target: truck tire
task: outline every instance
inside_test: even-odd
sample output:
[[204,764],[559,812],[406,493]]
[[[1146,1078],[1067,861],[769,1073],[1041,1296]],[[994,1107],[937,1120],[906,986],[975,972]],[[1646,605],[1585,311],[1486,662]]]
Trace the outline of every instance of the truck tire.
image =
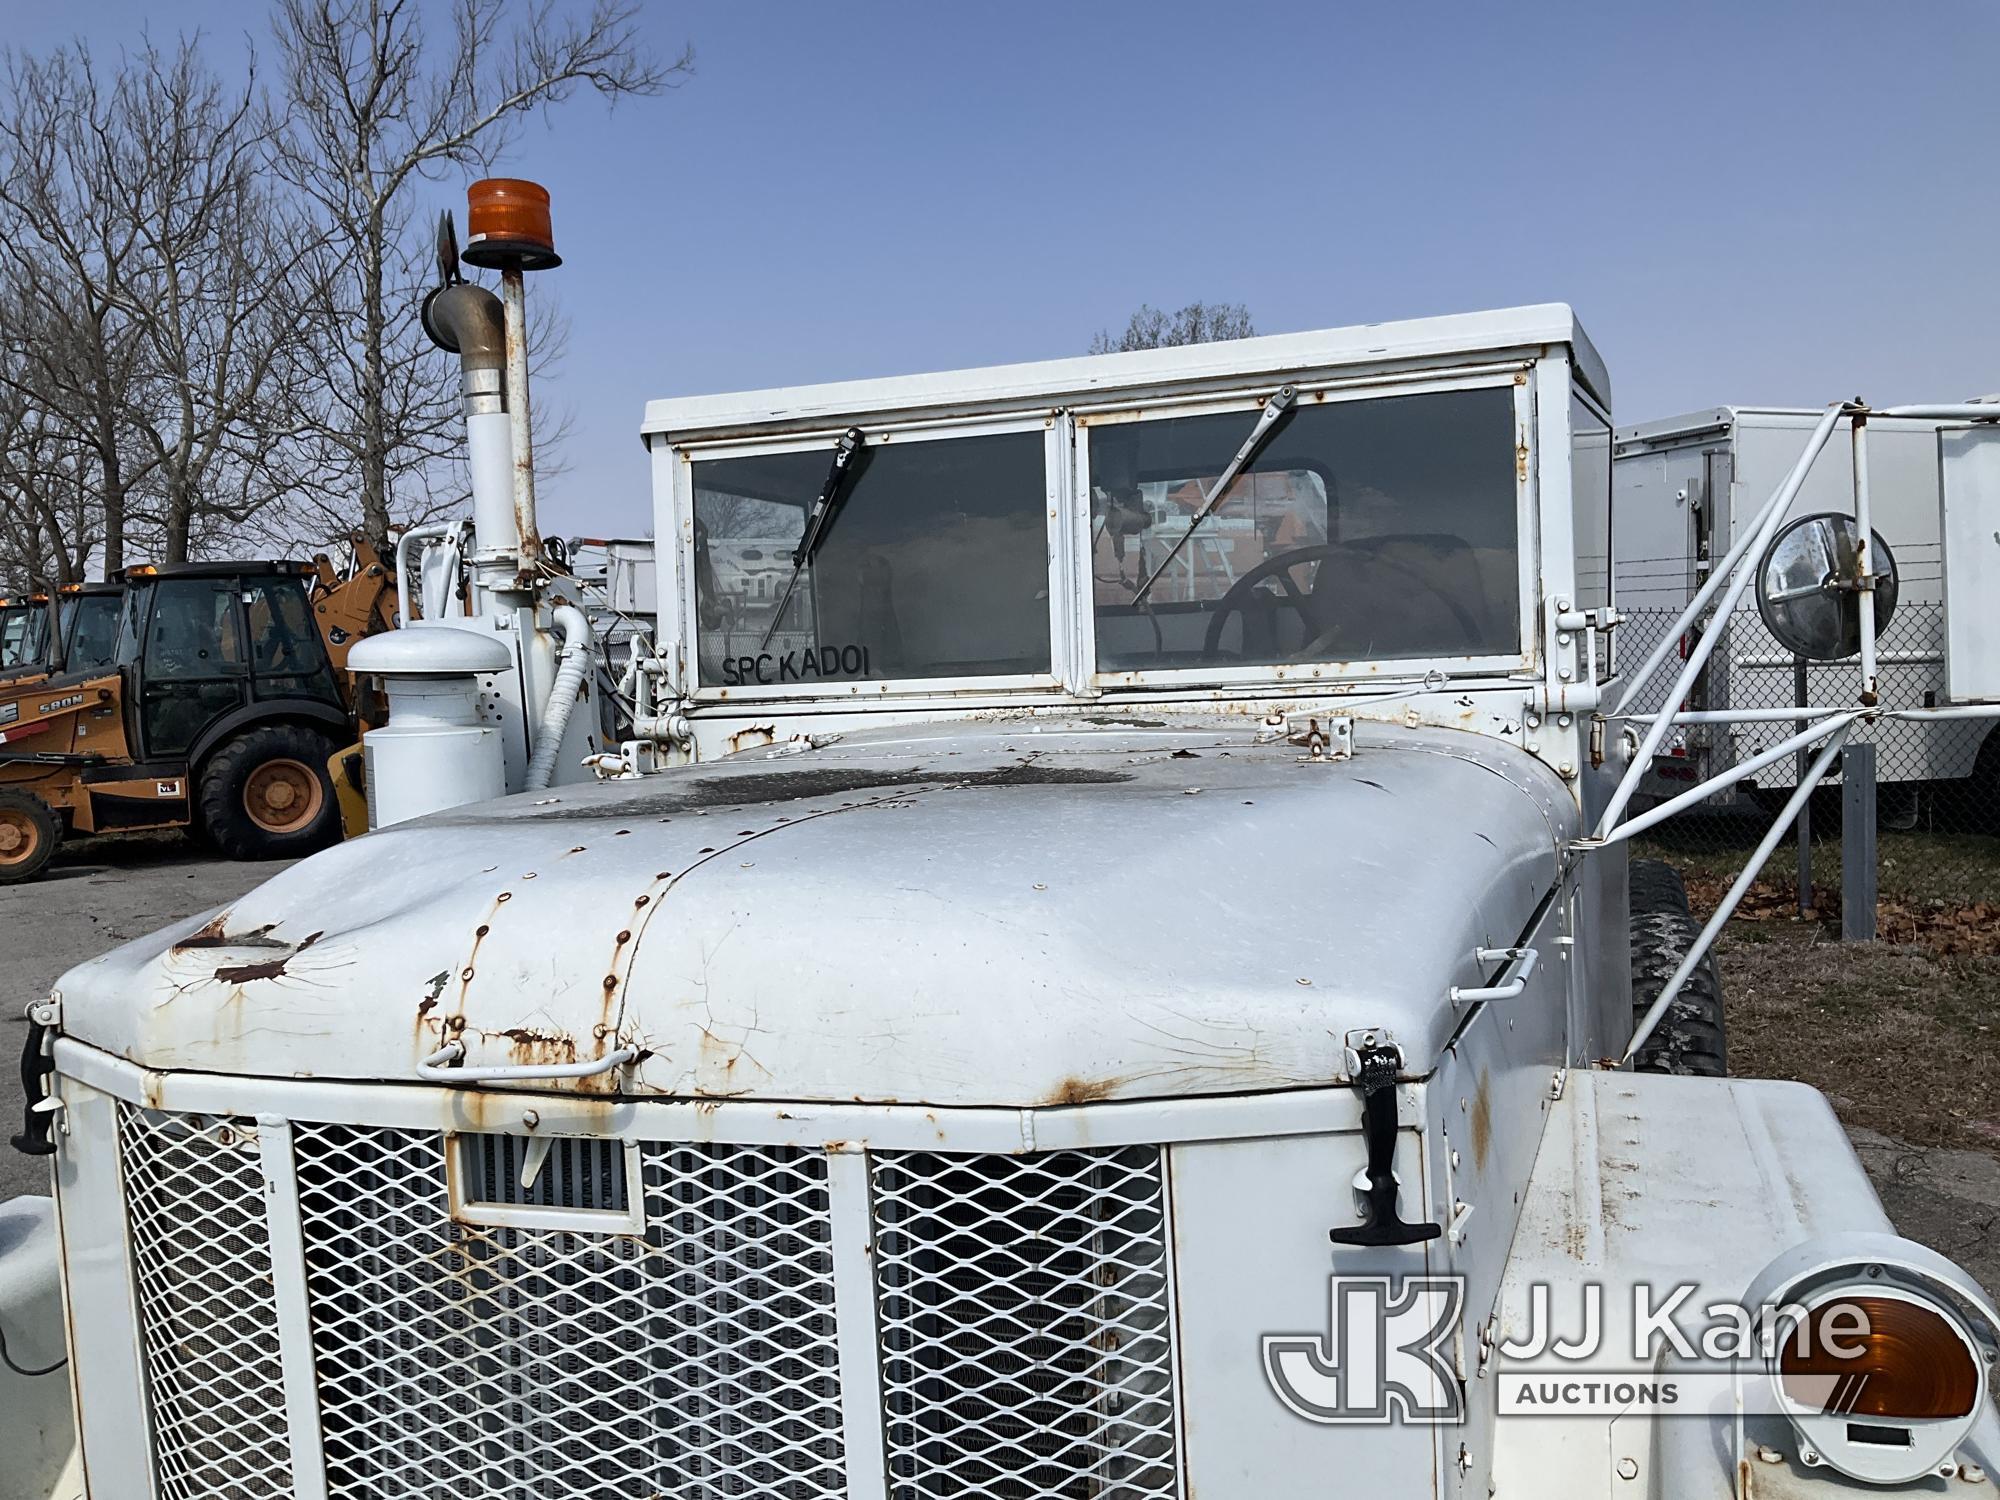
[[[1659,860],[1631,860],[1629,870],[1629,921],[1634,1024],[1643,1018],[1692,947],[1701,927],[1693,917],[1682,879],[1673,867]],[[1634,1061],[1636,1071],[1714,1077],[1726,1076],[1725,1019],[1719,975],[1711,951],[1695,969]]]
[[37,877],[50,861],[62,834],[61,822],[47,804],[31,793],[16,789],[0,789],[0,885],[24,882]]
[[337,840],[341,826],[327,762],[332,747],[319,733],[293,724],[253,729],[227,742],[208,759],[199,781],[199,819],[202,835],[227,857],[246,860],[301,857]]

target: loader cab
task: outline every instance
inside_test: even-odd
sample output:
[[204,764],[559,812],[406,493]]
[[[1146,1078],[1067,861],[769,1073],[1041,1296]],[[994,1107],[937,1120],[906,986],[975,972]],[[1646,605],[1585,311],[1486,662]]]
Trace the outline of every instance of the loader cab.
[[47,661],[50,632],[48,596],[38,595],[0,598],[0,677],[26,676],[41,671]]
[[309,604],[309,569],[289,562],[188,564],[129,571],[116,662],[127,674],[127,711],[135,755],[145,761],[194,758],[222,732],[262,717],[304,709],[309,718],[343,722],[345,701]]
[[59,593],[59,626],[63,643],[62,673],[85,677],[102,675],[115,669],[120,621],[126,589],[119,583],[65,585]]

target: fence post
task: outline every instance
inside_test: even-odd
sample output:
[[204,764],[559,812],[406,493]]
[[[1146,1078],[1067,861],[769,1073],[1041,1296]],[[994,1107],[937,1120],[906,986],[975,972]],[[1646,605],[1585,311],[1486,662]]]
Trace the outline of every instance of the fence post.
[[1871,743],[1850,743],[1842,749],[1842,936],[1844,941],[1870,942],[1876,939],[1877,855],[1876,787],[1876,747]]
[[[1813,891],[1811,801],[1809,796],[1801,805],[1796,823],[1797,839],[1797,903],[1802,916],[1814,908]],[[1807,657],[1794,655],[1794,705],[1804,710],[1808,705]],[[1795,780],[1804,780],[1814,753],[1803,746],[1795,757]],[[1810,719],[1796,720],[1798,732],[1803,732],[1810,727]]]

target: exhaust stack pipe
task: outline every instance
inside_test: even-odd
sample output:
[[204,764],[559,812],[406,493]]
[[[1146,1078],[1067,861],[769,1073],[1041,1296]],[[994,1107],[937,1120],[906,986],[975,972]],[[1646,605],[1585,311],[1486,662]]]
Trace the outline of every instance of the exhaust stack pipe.
[[[423,303],[421,323],[435,344],[459,355],[478,558],[512,558],[516,569],[524,565],[517,524],[513,435],[505,380],[508,358],[504,313],[500,299],[482,287],[456,280],[433,291]],[[441,246],[451,238],[448,213],[439,226]],[[451,276],[456,277],[456,256],[453,252]]]

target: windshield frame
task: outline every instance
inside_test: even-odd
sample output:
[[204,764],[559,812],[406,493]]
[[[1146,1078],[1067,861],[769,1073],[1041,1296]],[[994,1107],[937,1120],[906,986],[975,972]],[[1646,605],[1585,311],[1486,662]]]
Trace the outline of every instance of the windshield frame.
[[[676,444],[672,456],[673,508],[681,533],[675,550],[678,649],[667,652],[679,672],[678,689],[697,704],[806,701],[854,704],[889,698],[922,698],[968,692],[1046,695],[1061,691],[1065,678],[1065,645],[1073,639],[1067,568],[1061,554],[1065,528],[1066,497],[1058,493],[1060,477],[1068,471],[1067,430],[1049,411],[930,423],[900,421],[871,428],[864,418],[821,431],[781,438]],[[695,465],[734,458],[804,452],[832,456],[842,434],[858,424],[865,447],[1038,432],[1044,436],[1044,503],[1051,668],[1043,672],[954,677],[887,678],[789,684],[701,684],[697,662],[701,636],[694,563]]]
[[[651,452],[656,493],[668,498],[676,544],[659,548],[660,589],[675,607],[659,616],[659,650],[668,663],[668,685],[689,707],[717,711],[757,705],[843,711],[891,701],[919,710],[950,703],[1036,706],[1162,694],[1220,702],[1447,680],[1456,688],[1499,687],[1537,674],[1540,656],[1544,523],[1539,465],[1555,439],[1540,430],[1536,391],[1550,385],[1566,430],[1571,374],[1565,348],[1493,360],[1437,361],[1426,367],[1297,379],[1298,405],[1511,387],[1516,432],[1515,477],[1519,651],[1483,655],[1097,671],[1088,434],[1094,426],[1195,415],[1240,412],[1247,434],[1264,402],[1288,377],[1283,371],[1212,394],[1132,395],[969,417],[859,411],[817,414],[813,426],[765,435],[737,434],[654,443]],[[701,685],[698,680],[694,529],[695,463],[795,451],[831,455],[841,433],[858,425],[869,445],[1038,430],[1044,432],[1052,671],[1047,673],[792,684]],[[1567,472],[1552,481],[1551,497],[1567,496]]]
[[[1442,377],[1299,384],[1295,410],[1325,404],[1512,387],[1514,408],[1518,651],[1480,655],[1388,658],[1230,666],[1097,670],[1096,612],[1089,568],[1092,520],[1087,502],[1074,506],[1072,547],[1083,561],[1082,658],[1092,663],[1091,686],[1101,693],[1130,688],[1193,687],[1232,688],[1419,678],[1437,670],[1452,678],[1486,678],[1531,672],[1535,664],[1535,599],[1538,558],[1535,409],[1530,365],[1526,364]],[[1089,452],[1092,429],[1131,422],[1238,413],[1248,434],[1270,392],[1283,382],[1273,377],[1268,389],[1203,400],[1173,399],[1150,403],[1128,402],[1075,410],[1074,493],[1085,498],[1092,494]]]

